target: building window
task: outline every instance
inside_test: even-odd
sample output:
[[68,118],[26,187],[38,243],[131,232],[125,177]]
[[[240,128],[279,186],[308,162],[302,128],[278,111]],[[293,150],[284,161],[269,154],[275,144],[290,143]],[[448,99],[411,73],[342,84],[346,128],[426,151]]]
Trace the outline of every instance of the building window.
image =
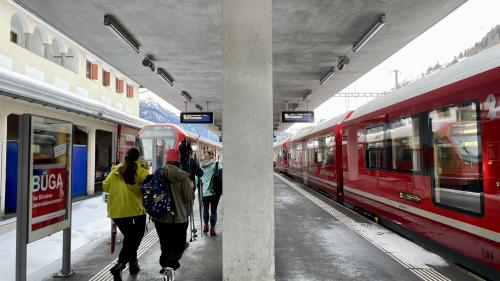
[[482,212],[482,196],[483,191],[482,176],[482,162],[480,146],[480,131],[478,119],[478,106],[475,102],[459,106],[453,106],[432,111],[428,114],[431,123],[433,152],[432,165],[433,189],[433,199],[435,203],[460,211],[480,215]]
[[386,169],[386,154],[384,138],[384,129],[383,124],[379,126],[372,127],[366,129],[365,146],[366,144],[366,167],[374,169]]
[[97,80],[98,78],[98,65],[91,62],[87,60],[86,65],[86,77],[89,79],[93,80]]
[[134,86],[130,85],[127,84],[126,94],[128,98],[133,98],[134,96]]
[[409,117],[407,118],[403,118],[389,123],[386,135],[387,141],[390,145],[390,165],[391,169],[399,171],[418,172],[420,169],[421,164],[420,149],[419,126],[419,119]]
[[115,88],[117,93],[123,93],[124,91],[124,81],[120,79],[116,78],[115,81]]
[[110,86],[110,72],[103,69],[102,72],[102,82],[103,86],[108,87]]
[[18,44],[18,36],[16,32],[11,31],[10,34],[10,41],[16,44]]

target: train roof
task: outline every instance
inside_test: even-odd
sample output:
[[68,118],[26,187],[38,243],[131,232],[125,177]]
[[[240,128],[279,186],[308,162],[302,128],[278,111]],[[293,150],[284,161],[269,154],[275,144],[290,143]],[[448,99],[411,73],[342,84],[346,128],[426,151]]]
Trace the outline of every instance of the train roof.
[[281,146],[285,143],[291,140],[292,138],[293,137],[288,137],[280,141],[275,143],[273,146],[273,148],[275,148],[279,146]]
[[376,99],[356,109],[350,118],[352,120],[362,116],[390,106],[403,101],[428,93],[428,92],[481,73],[499,67],[500,65],[500,44],[484,51],[446,68],[430,76],[415,82],[405,87],[395,91],[385,96]]
[[313,127],[306,129],[298,134],[292,138],[292,141],[294,141],[302,139],[310,135],[313,135],[322,131],[330,127],[332,127],[340,123],[347,117],[350,112],[347,112],[327,120]]

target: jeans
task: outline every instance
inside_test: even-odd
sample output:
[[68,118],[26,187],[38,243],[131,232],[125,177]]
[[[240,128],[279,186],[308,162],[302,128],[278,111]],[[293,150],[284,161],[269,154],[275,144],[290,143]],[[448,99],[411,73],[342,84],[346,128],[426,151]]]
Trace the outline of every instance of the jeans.
[[118,229],[122,232],[124,237],[123,240],[122,248],[119,254],[118,262],[125,264],[128,263],[134,263],[137,259],[137,251],[140,244],[144,235],[145,229],[146,219],[146,215],[140,215],[140,216],[120,218],[113,219],[114,223],[117,225]]
[[175,270],[180,267],[179,259],[180,260],[185,249],[186,243],[186,231],[189,223],[181,223],[177,224],[169,223],[163,223],[155,222],[155,227],[159,238],[161,249],[161,253],[159,261],[160,265],[164,268],[169,266]]
[[[218,195],[213,195],[209,196],[203,197],[203,219],[205,224],[208,224],[209,218],[211,226],[215,226],[215,225],[217,221],[217,209],[220,198],[220,196]],[[210,215],[209,212],[209,208],[210,210]]]

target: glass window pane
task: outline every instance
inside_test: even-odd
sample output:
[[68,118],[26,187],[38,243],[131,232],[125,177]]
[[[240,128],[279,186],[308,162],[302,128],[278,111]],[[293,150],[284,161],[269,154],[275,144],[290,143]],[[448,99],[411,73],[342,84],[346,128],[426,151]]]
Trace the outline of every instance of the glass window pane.
[[428,114],[432,124],[433,160],[433,172],[434,184],[433,189],[435,202],[444,205],[470,212],[477,213],[481,213],[482,182],[482,162],[479,150],[479,124],[477,120],[477,107],[475,103],[471,103],[463,106],[455,106],[433,111]]
[[391,168],[395,170],[416,172],[420,170],[421,159],[420,154],[419,122],[418,118],[413,118],[410,117],[391,122],[387,133],[387,138],[390,143],[391,151]]
[[386,169],[386,155],[384,139],[384,131],[383,126],[375,126],[377,127],[366,128],[366,155],[367,159],[366,162],[367,168],[371,168]]

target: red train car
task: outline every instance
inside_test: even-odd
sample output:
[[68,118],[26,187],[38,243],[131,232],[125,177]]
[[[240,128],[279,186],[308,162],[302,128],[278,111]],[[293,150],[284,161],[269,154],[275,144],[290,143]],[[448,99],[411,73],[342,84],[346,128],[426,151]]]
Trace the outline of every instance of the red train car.
[[[139,131],[139,137],[141,144],[144,160],[148,162],[152,166],[153,162],[156,161],[156,167],[162,167],[167,160],[166,158],[166,151],[170,149],[178,149],[181,141],[188,140],[191,144],[195,156],[201,160],[202,154],[205,150],[211,150],[214,154],[216,159],[222,162],[222,145],[198,136],[193,133],[186,131],[177,125],[173,124],[156,124],[154,125],[148,125]],[[153,155],[154,151],[156,151],[156,155]],[[155,139],[156,141],[156,148],[155,145]]]
[[289,142],[293,138],[289,137],[277,143],[273,146],[274,158],[274,166],[275,170],[286,174],[288,169]]
[[353,112],[349,112],[324,122],[313,128],[304,131],[293,138],[289,144],[289,163],[288,174],[293,177],[298,178],[310,186],[325,192],[329,195],[337,199],[342,199],[342,165],[337,161],[341,161],[342,149],[341,142],[337,142],[341,137],[343,123]]
[[[456,261],[482,275],[495,280],[500,280],[500,57],[500,46],[485,51],[384,97],[375,100],[359,108],[341,124],[342,117],[301,134],[290,141],[290,155],[288,173],[314,188],[320,188],[347,206],[354,207],[380,218],[381,222],[412,238],[427,242]],[[318,158],[321,148],[334,136],[337,159],[325,160],[326,151]],[[333,133],[342,125],[340,134]]]

